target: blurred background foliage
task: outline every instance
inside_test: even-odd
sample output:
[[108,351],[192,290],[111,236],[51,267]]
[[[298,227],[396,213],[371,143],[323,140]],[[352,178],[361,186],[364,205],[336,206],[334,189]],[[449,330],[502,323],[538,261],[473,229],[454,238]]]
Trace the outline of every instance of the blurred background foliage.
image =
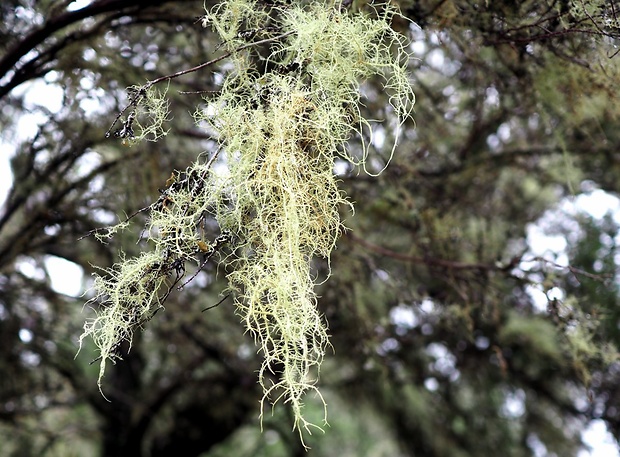
[[[306,454],[292,428],[291,416],[281,404],[267,417],[261,434],[258,421],[260,390],[255,382],[261,358],[228,301],[204,313],[200,310],[219,302],[227,274],[210,263],[186,290],[172,294],[165,307],[134,340],[134,347],[104,378],[105,400],[97,390],[93,347],[87,347],[75,358],[77,339],[91,310],[85,308],[93,265],[110,266],[122,248],[129,256],[138,253],[139,223],[104,246],[85,233],[130,214],[156,200],[172,170],[184,170],[200,153],[213,153],[218,143],[191,118],[205,91],[218,90],[226,62],[173,80],[168,89],[171,117],[166,138],[129,147],[103,135],[127,101],[126,88],[218,57],[218,39],[198,21],[212,0],[101,0],[88,2],[11,0],[0,3],[0,144],[8,170],[3,170],[4,202],[0,212],[0,448],[2,456],[163,456],[182,451],[185,456],[416,456],[439,457],[576,455],[583,446],[582,433],[593,421],[602,420],[616,439],[620,437],[620,385],[617,257],[620,129],[617,89],[620,77],[618,2],[587,0],[502,1],[394,0],[405,16],[392,25],[411,39],[410,71],[417,98],[415,121],[407,124],[391,165],[376,179],[340,163],[336,171],[357,212],[342,211],[348,228],[331,260],[332,277],[318,288],[320,308],[328,321],[334,349],[322,367],[320,386],[328,401],[330,428],[307,439],[312,449]],[[364,85],[366,115],[377,120],[387,116],[388,102],[379,82],[371,80]],[[376,135],[370,168],[382,169],[393,134],[386,128]],[[321,417],[321,403],[308,397],[307,415]],[[368,11],[368,1],[342,2],[353,11]],[[587,210],[604,207],[611,211],[599,218]],[[67,291],[58,280],[68,278],[76,286]],[[318,275],[328,267],[317,260]],[[261,3],[285,5],[286,1],[269,0]]]

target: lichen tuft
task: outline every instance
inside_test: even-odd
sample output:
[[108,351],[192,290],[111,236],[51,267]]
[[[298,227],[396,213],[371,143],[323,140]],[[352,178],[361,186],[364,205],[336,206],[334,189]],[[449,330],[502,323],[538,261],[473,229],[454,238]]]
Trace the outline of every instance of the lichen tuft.
[[[231,64],[218,96],[207,100],[208,109],[197,112],[196,117],[221,144],[207,163],[199,159],[184,172],[171,176],[173,183],[149,209],[149,223],[145,231],[154,248],[136,259],[124,259],[95,280],[96,301],[105,305],[94,320],[87,322],[81,340],[91,335],[101,352],[100,384],[107,360],[118,359],[117,347],[123,340],[131,343],[133,332],[153,315],[184,271],[185,262],[196,261],[206,245],[200,228],[206,216],[216,220],[229,245],[228,255],[220,260],[228,264],[230,289],[234,292],[237,311],[265,358],[258,376],[264,391],[263,403],[283,401],[291,407],[300,435],[316,426],[303,419],[304,396],[310,391],[322,398],[316,384],[329,341],[326,321],[318,309],[312,263],[316,257],[328,259],[343,228],[339,213],[341,206],[353,208],[340,190],[333,169],[338,156],[365,168],[369,147],[362,138],[372,137],[373,120],[364,118],[361,110],[362,96],[361,84],[368,78],[379,76],[390,95],[391,110],[386,110],[383,129],[392,127],[396,139],[401,125],[411,115],[414,97],[406,71],[408,56],[405,39],[389,27],[396,10],[388,6],[368,14],[353,14],[324,2],[300,2],[280,7],[250,0],[228,0],[217,6],[203,21],[220,35],[223,47],[229,51]],[[152,108],[161,113],[163,104],[158,97],[150,97]],[[363,142],[355,153],[349,146],[355,136]],[[251,43],[273,37],[266,46],[253,47]],[[217,157],[220,166],[217,174],[211,165]],[[215,241],[207,248],[214,252],[219,243]],[[154,117],[160,127],[161,116]]]

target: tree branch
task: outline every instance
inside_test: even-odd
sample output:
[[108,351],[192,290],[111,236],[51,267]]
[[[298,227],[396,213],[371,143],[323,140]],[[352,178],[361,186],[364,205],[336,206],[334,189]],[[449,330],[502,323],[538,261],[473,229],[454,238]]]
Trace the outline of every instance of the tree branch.
[[[149,81],[138,89],[133,97],[131,97],[129,103],[119,112],[105,135],[107,139],[110,135],[114,127],[124,113],[132,107],[136,107],[149,89],[153,86],[164,81],[169,81],[176,78],[190,73],[195,72],[212,65],[236,53],[251,47],[281,39],[291,35],[295,32],[290,31],[277,36],[249,43],[241,46],[218,57],[188,69],[181,70],[175,73],[160,77]],[[133,118],[128,117],[128,119],[124,124],[123,131],[131,131]]]

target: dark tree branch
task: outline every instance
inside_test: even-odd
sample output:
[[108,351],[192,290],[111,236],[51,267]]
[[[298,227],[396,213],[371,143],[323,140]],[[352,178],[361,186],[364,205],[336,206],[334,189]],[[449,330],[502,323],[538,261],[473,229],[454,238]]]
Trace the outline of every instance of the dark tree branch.
[[94,17],[105,13],[114,12],[118,14],[131,9],[160,5],[172,0],[100,0],[94,2],[88,6],[75,11],[67,12],[58,16],[53,17],[44,23],[42,27],[33,31],[15,44],[0,61],[0,75],[4,75],[23,57],[57,32],[73,24],[90,17]]
[[[15,72],[6,84],[0,86],[0,98],[6,96],[9,92],[20,84],[28,80],[40,77],[53,68],[49,66],[53,61],[56,55],[70,44],[96,34],[104,26],[109,25],[111,21],[120,17],[130,15],[137,15],[147,8],[173,2],[175,0],[100,0],[76,11],[67,12],[51,17],[39,28],[33,31],[14,45],[0,60],[0,79],[6,75],[12,70]],[[19,62],[31,52],[43,45],[58,32],[87,18],[93,18],[110,12],[107,17],[103,18],[94,26],[84,31],[77,31],[68,33],[57,42],[42,50],[34,57],[20,66]],[[162,18],[153,18],[154,22]]]

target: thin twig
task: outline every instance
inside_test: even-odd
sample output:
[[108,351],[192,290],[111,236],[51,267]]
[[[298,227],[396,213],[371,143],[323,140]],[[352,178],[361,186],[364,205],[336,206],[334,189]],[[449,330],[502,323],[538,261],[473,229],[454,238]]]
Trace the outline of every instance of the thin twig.
[[146,96],[146,91],[156,84],[165,81],[169,81],[178,77],[197,71],[214,64],[234,54],[250,47],[278,40],[286,37],[292,35],[295,31],[290,31],[274,37],[268,38],[243,45],[216,58],[191,68],[178,71],[178,72],[157,78],[149,81],[138,89],[136,95],[131,98],[127,106],[126,106],[119,112],[105,135],[107,139],[110,135],[112,130],[122,115],[131,107],[136,107],[142,97]]
[[243,45],[216,58],[192,68],[179,71],[170,75],[160,77],[154,80],[150,81],[144,86],[145,90],[158,83],[176,78],[189,73],[197,71],[214,64],[234,54],[250,47],[278,40],[286,37],[292,35],[295,31],[290,31],[275,37],[265,39]]
[[585,277],[594,280],[602,282],[606,282],[608,280],[613,278],[615,276],[612,274],[601,274],[591,273],[582,269],[568,265],[562,265],[548,259],[538,256],[531,259],[523,259],[523,262],[539,262],[547,264],[557,269],[567,270],[571,272],[578,280],[577,275]]
[[548,259],[538,256],[530,258],[524,258],[521,256],[515,256],[507,265],[478,263],[467,263],[437,258],[413,256],[397,252],[374,244],[349,232],[347,236],[367,249],[381,255],[403,261],[438,266],[456,270],[464,270],[469,269],[495,271],[508,271],[515,267],[520,263],[539,262],[547,264],[558,269],[567,270],[572,273],[575,277],[580,276],[602,282],[606,281],[613,278],[613,274],[601,274],[591,273],[582,269],[568,265],[562,265]]
[[218,306],[226,300],[231,294],[229,293],[214,305],[212,305],[202,310],[202,312],[212,309]]
[[371,243],[360,237],[359,237],[348,231],[347,236],[367,249],[384,256],[407,262],[422,263],[440,266],[452,269],[467,269],[490,270],[496,270],[499,268],[493,264],[475,263],[466,263],[455,261],[426,257],[413,256],[397,252]]

